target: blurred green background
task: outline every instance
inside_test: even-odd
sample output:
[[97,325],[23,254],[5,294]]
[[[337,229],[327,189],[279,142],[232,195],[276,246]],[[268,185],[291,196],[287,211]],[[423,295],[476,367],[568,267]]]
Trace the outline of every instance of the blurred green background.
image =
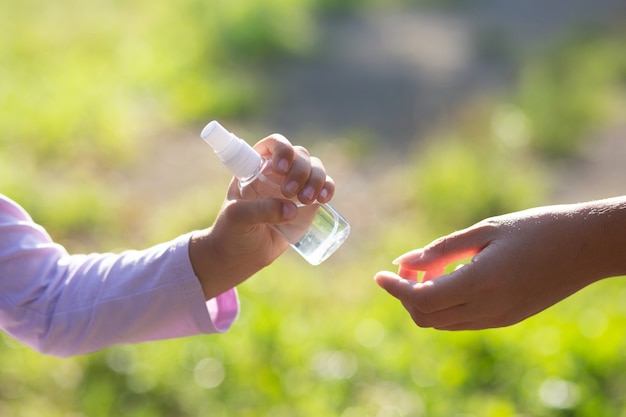
[[148,246],[211,223],[223,198],[230,177],[197,135],[206,122],[217,119],[251,143],[277,130],[321,158],[338,185],[334,204],[353,224],[353,237],[329,260],[317,268],[307,264],[292,251],[240,287],[241,317],[227,334],[109,348],[94,354],[64,360],[40,355],[3,334],[0,340],[0,416],[92,417],[103,416],[304,416],[371,417],[432,416],[626,416],[626,287],[622,278],[598,283],[535,317],[509,328],[475,332],[441,332],[416,328],[398,303],[375,286],[371,278],[398,255],[486,217],[541,204],[574,201],[623,193],[624,172],[626,57],[624,49],[626,13],[620,1],[497,1],[174,0],[61,0],[53,2],[0,0],[0,191],[19,202],[71,252],[110,251]]

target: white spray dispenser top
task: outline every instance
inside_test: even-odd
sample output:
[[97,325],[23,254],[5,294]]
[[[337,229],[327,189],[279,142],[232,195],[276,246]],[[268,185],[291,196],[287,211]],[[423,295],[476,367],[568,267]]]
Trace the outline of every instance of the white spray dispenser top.
[[202,131],[200,137],[212,147],[224,165],[240,180],[248,178],[256,172],[262,161],[262,157],[246,142],[227,130],[218,121],[211,121]]

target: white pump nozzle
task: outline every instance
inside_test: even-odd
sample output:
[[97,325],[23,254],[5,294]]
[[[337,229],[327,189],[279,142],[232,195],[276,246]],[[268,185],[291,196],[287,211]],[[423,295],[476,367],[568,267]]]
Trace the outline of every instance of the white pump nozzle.
[[211,146],[227,168],[239,179],[244,179],[253,175],[261,164],[262,158],[250,145],[227,130],[220,124],[216,121],[212,121],[201,131],[201,138]]

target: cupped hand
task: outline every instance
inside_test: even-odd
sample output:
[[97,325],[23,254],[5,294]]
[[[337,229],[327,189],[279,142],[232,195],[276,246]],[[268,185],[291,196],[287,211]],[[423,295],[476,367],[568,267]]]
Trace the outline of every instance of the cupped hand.
[[[467,229],[456,232],[435,241],[424,248],[404,254],[393,262],[399,265],[398,273],[383,271],[376,274],[375,280],[381,287],[400,300],[418,326],[449,330],[480,329],[512,325],[547,308],[593,282],[625,271],[622,251],[626,250],[623,228],[626,223],[624,200],[605,200],[600,203],[544,207],[487,219]],[[450,273],[443,273],[447,266],[470,258],[470,262]]]

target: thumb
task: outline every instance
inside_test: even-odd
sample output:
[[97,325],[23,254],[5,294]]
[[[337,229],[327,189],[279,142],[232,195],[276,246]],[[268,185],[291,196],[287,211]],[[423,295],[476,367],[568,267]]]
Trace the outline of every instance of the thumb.
[[387,271],[380,271],[375,275],[374,279],[377,284],[391,295],[402,300],[407,299],[412,292],[416,284],[414,280],[406,279]]

